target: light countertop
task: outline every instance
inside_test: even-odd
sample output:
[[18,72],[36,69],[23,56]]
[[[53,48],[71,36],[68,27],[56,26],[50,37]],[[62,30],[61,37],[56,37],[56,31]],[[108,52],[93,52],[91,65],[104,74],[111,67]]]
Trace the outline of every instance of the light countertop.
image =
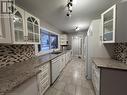
[[113,59],[107,58],[92,58],[93,61],[97,67],[101,68],[105,68],[116,69],[123,70],[127,70],[127,64],[123,63]]
[[28,60],[18,63],[16,63],[14,64],[0,69],[0,95],[4,95],[1,93],[5,93],[9,91],[23,83],[23,82],[36,75],[40,72],[39,68],[37,67],[41,66],[47,62],[51,61],[53,59],[67,52],[68,51],[65,51],[59,54],[47,54],[42,56],[31,58]]

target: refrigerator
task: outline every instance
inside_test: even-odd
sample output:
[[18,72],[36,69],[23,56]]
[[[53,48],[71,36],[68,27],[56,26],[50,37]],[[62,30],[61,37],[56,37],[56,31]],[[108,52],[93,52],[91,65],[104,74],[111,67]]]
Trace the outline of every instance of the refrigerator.
[[[110,58],[109,52],[108,48],[102,43],[101,37],[102,33],[101,28],[102,30],[101,25],[101,20],[99,19],[95,20],[94,19],[91,23],[86,36],[85,39],[84,47],[85,57],[84,55],[85,59],[85,75],[87,79],[92,79],[92,65],[93,61],[92,58],[97,57],[102,58],[100,57],[105,58]],[[111,47],[109,46],[110,48],[109,49],[111,49]]]

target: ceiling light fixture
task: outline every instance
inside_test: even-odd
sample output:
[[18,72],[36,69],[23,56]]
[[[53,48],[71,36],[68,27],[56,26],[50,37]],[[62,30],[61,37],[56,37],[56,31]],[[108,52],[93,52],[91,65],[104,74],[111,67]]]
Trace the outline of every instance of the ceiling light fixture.
[[71,15],[72,12],[72,10],[73,2],[72,4],[73,0],[68,0],[67,7],[67,14],[65,14],[69,17],[71,17],[72,13]]
[[75,31],[79,31],[80,29],[81,28],[77,27],[76,26]]

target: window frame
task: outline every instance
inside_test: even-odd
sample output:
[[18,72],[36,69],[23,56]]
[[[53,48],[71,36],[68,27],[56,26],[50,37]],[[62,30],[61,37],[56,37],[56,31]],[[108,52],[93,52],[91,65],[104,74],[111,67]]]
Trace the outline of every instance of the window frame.
[[[44,54],[47,54],[53,52],[53,50],[56,50],[57,51],[57,50],[60,50],[60,34],[57,33],[52,31],[45,28],[40,27],[41,30],[43,30],[49,33],[49,34],[54,34],[58,36],[58,48],[57,49],[51,49],[51,48],[48,51],[39,51],[39,49],[38,49],[38,45],[35,45],[35,54],[36,56],[44,55]],[[50,43],[50,44],[52,44]],[[41,31],[40,31],[41,32]],[[40,37],[41,38],[41,37]],[[51,45],[50,46],[51,46]]]

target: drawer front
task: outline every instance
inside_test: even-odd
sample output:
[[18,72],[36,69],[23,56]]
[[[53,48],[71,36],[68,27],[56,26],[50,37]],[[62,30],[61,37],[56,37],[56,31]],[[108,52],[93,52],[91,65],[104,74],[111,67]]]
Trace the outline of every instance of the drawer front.
[[39,68],[41,71],[38,75],[38,79],[39,89],[40,95],[44,95],[43,94],[47,89],[50,85],[50,63],[47,63],[45,64]]
[[48,81],[49,81],[49,77],[45,77],[43,80],[39,81],[39,85],[42,86]]
[[46,69],[49,69],[49,64],[51,63],[47,63],[45,64],[39,68],[42,72]]
[[53,58],[52,63],[56,63],[56,62],[60,61],[61,57],[58,57],[54,59]]
[[44,71],[46,72],[42,72],[38,74],[38,78],[40,82],[42,80],[46,77],[49,77],[49,71],[47,70]]
[[95,91],[96,95],[99,95],[100,89],[100,69],[96,67],[96,66],[93,62],[92,67],[92,81]]
[[49,80],[46,81],[42,83],[40,83],[41,85],[39,87],[40,95],[43,95],[46,90],[47,90],[50,85],[49,82]]

